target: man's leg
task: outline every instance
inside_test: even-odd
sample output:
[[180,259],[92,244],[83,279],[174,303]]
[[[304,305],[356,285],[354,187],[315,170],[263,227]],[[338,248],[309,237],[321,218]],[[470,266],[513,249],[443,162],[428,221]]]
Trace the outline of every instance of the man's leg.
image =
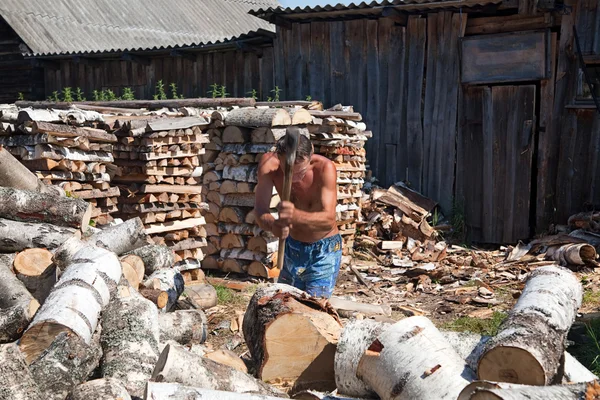
[[295,244],[290,244],[291,241],[289,237],[285,244],[285,251],[283,268],[280,272],[278,279],[278,283],[288,284],[301,290],[305,290],[305,283],[298,275],[303,271],[301,253]]
[[341,236],[336,236],[324,240],[325,244],[314,250],[309,265],[304,274],[303,279],[306,286],[305,291],[312,296],[319,297],[330,298],[335,287],[341,264],[342,254],[342,245]]

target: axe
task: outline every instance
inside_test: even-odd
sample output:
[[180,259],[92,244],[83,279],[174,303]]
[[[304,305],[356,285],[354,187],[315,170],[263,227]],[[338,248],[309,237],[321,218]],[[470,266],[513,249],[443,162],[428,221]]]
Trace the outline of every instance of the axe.
[[[283,188],[281,196],[281,201],[289,201],[290,199],[294,165],[296,160],[296,154],[298,146],[300,132],[298,127],[293,126],[287,128],[285,140],[285,159],[283,183]],[[285,243],[285,239],[280,238],[279,241],[277,263],[278,273],[282,270],[284,261]],[[278,278],[274,277],[273,281],[277,284]]]

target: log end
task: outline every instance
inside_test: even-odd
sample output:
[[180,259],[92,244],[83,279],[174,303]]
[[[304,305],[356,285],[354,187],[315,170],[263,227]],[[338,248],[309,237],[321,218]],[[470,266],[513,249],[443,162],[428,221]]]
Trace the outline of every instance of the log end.
[[29,365],[37,359],[52,343],[60,333],[65,332],[69,335],[76,335],[72,330],[65,326],[54,322],[45,322],[33,326],[24,333],[19,343],[19,347],[25,358],[27,364]]
[[89,230],[90,226],[90,222],[92,215],[92,207],[91,203],[88,203],[87,209],[83,215],[81,223],[81,231],[85,233]]
[[478,379],[487,381],[515,383],[527,385],[546,385],[546,376],[544,368],[534,356],[529,352],[518,347],[500,346],[491,349],[482,355],[479,361],[477,371]]
[[36,277],[41,275],[51,266],[52,262],[53,254],[46,249],[40,248],[31,248],[18,253],[15,257],[13,264],[14,269],[16,274],[19,274],[28,277]]

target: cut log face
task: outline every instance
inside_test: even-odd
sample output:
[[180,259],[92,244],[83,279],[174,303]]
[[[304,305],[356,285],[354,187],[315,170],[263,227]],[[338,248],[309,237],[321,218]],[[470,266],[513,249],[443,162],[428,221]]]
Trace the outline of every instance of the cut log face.
[[57,268],[52,262],[52,253],[46,249],[36,248],[25,250],[17,254],[13,263],[14,272],[28,290],[41,305],[44,301],[57,281]]
[[274,397],[257,394],[241,393],[235,393],[226,391],[212,390],[203,388],[186,386],[176,383],[161,383],[148,381],[144,399],[150,400],[151,399],[188,400],[279,400],[283,397],[288,397],[282,395]]
[[120,259],[122,264],[127,264],[132,267],[136,274],[138,282],[138,286],[131,285],[138,289],[139,283],[143,280],[145,272],[145,267],[142,258],[134,254],[130,254],[125,256]]
[[89,400],[93,399],[114,400],[131,400],[131,398],[123,384],[119,380],[111,378],[103,378],[89,381],[78,386],[70,393],[66,400]]
[[121,262],[122,266],[123,276],[129,283],[133,289],[138,290],[140,284],[140,280],[138,274],[134,268],[129,263],[125,262]]
[[183,276],[177,270],[171,269],[156,270],[152,275],[149,276],[147,280],[143,282],[143,287],[154,289],[159,289],[168,293],[168,301],[166,307],[160,310],[163,311],[170,311],[175,305],[179,297],[184,292],[184,283]]
[[207,358],[222,364],[227,365],[240,371],[244,373],[249,373],[246,365],[241,358],[231,351],[226,349],[219,349],[217,350],[206,354],[203,356]]
[[207,320],[203,311],[199,310],[178,310],[171,313],[159,314],[160,341],[165,342],[171,340],[183,345],[194,343],[196,344],[205,342],[208,334],[207,329]]
[[184,385],[196,385],[207,389],[220,390],[241,393],[253,393],[265,395],[280,395],[281,392],[265,383],[235,369],[206,358],[191,353],[181,346],[167,345],[163,350],[152,374],[152,381],[159,382],[180,383]]
[[404,319],[384,330],[363,355],[357,369],[357,375],[384,400],[399,399],[456,399],[461,390],[474,378],[474,374],[437,329],[427,318],[418,316]]
[[205,310],[216,306],[218,301],[216,289],[212,285],[208,284],[197,285],[187,286],[185,289],[185,295],[186,299],[190,298],[194,305],[198,307],[203,310]]
[[168,292],[157,289],[152,289],[143,287],[139,289],[139,293],[145,298],[149,300],[155,304],[158,309],[162,309],[166,307],[168,302],[169,298]]
[[0,398],[8,400],[40,400],[45,399],[40,390],[37,384],[32,377],[23,356],[15,344],[12,343],[8,344],[0,345],[0,378],[2,382],[0,389]]
[[[251,299],[243,321],[243,333],[250,352],[256,363],[258,376],[265,381],[281,379],[295,382],[293,386],[299,390],[308,387],[320,390],[331,390],[335,389],[334,364],[335,349],[342,328],[336,313],[330,308],[325,308],[317,299],[311,298],[305,293],[289,285],[276,284],[263,288],[259,288]],[[294,359],[294,364],[288,361]]]
[[477,372],[479,379],[502,382],[537,385],[547,385],[552,382],[558,370],[561,358],[564,352],[566,335],[575,319],[577,310],[581,306],[583,290],[580,283],[571,271],[558,267],[548,266],[538,268],[532,272],[518,301],[501,326],[498,334],[487,342],[486,350],[479,361]]
[[284,126],[290,125],[292,122],[290,115],[286,110],[274,108],[239,108],[230,111],[225,118],[225,125],[248,127],[261,127]]

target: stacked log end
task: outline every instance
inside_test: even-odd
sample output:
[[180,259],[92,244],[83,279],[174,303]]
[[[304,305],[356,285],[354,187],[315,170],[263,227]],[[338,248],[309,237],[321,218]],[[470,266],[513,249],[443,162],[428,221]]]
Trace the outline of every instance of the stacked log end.
[[41,180],[48,185],[55,185],[63,189],[67,196],[83,199],[92,204],[91,222],[96,225],[104,225],[113,221],[113,214],[118,211],[119,188],[111,184],[111,177],[114,167],[112,154],[117,137],[100,128],[103,123],[103,116],[95,112],[72,109],[59,111],[40,109],[22,109],[17,111],[3,111],[0,132],[0,145],[5,148]]
[[204,144],[208,143],[208,134],[204,132],[210,122],[201,116],[175,118],[120,119],[116,125],[119,142],[115,147],[115,156],[118,172],[114,179],[118,183],[121,190],[121,199],[120,216],[124,219],[138,217],[142,220],[146,231],[157,245],[165,245],[173,251],[175,264],[181,271],[200,268],[200,264],[204,256],[202,249],[206,244],[205,220],[202,214],[206,206],[202,199],[202,169],[199,158],[205,153]]

